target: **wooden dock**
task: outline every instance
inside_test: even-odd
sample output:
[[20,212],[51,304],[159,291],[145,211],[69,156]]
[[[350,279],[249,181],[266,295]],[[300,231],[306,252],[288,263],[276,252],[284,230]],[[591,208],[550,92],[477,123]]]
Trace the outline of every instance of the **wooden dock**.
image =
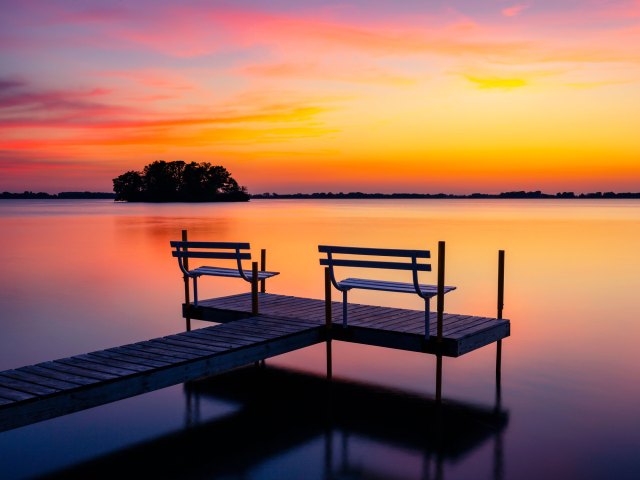
[[[330,335],[332,339],[417,352],[436,354],[452,357],[457,357],[502,339],[510,335],[510,320],[478,316],[443,313],[443,337],[440,345],[437,341],[436,335],[437,321],[437,313],[431,313],[431,338],[427,341],[424,337],[424,311],[357,304],[348,304],[349,325],[345,328],[342,327],[342,302],[332,302],[332,315],[333,325]],[[325,302],[321,300],[266,293],[259,293],[260,314],[295,321],[302,321],[316,325],[325,325]],[[201,300],[196,308],[193,304],[183,306],[183,314],[193,319],[207,320],[217,322],[228,322],[251,316],[252,306],[251,293]]]
[[341,326],[342,303],[332,302],[332,325],[325,325],[325,301],[265,293],[259,293],[260,315],[252,315],[252,295],[248,293],[200,301],[198,306],[183,305],[184,313],[194,319],[211,320],[222,324],[192,331],[0,372],[0,431],[6,430],[230,370],[240,366],[327,341],[327,373],[331,375],[330,340],[337,340],[433,354],[438,357],[437,399],[441,393],[442,356],[457,357],[509,336],[511,323],[507,320],[469,315],[443,314],[443,339],[439,343],[434,330],[428,341],[424,336],[424,311],[353,304],[348,305],[349,326]]
[[155,339],[0,372],[0,431],[6,430],[148,392],[198,378],[212,375],[260,360],[312,345],[325,339],[324,329],[315,323],[303,320],[274,318],[260,316]]

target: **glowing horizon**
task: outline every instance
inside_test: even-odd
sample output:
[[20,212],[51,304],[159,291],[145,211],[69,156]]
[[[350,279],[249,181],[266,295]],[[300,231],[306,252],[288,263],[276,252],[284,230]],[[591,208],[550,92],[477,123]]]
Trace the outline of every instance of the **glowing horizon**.
[[251,193],[331,191],[462,193],[519,190],[567,191],[640,191],[640,51],[640,1],[494,1],[478,3],[467,0],[444,2],[386,2],[200,1],[178,6],[165,0],[122,5],[102,1],[76,2],[6,2],[0,24],[0,191],[112,190],[111,179],[127,170],[138,170],[153,160],[207,161],[225,166]]

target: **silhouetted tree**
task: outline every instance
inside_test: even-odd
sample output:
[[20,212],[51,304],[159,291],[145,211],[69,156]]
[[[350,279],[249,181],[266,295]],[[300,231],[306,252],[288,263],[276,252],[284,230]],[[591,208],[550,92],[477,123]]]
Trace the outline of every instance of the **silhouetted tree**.
[[142,200],[142,196],[144,188],[143,185],[143,180],[139,172],[133,171],[129,171],[114,179],[113,178],[114,190],[116,196],[115,200],[138,201]]
[[248,201],[249,197],[245,187],[240,187],[227,169],[221,166],[214,166],[207,162],[202,163],[178,161],[170,162],[156,161],[145,166],[142,172],[129,171],[113,180],[116,200],[161,202],[176,201]]

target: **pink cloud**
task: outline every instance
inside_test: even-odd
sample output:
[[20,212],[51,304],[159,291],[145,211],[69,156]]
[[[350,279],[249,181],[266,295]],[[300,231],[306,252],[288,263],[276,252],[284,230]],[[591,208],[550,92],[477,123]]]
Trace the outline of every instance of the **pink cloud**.
[[530,5],[526,4],[517,4],[510,7],[505,8],[501,11],[504,16],[509,17],[514,17],[520,14],[521,12],[530,7]]

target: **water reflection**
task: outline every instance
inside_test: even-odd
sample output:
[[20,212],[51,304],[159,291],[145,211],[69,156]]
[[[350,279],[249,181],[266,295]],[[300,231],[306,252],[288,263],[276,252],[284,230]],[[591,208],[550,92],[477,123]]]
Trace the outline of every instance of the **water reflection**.
[[[342,380],[331,379],[269,366],[265,367],[249,367],[208,379],[185,384],[185,429],[177,432],[56,473],[49,478],[111,478],[125,472],[129,475],[142,474],[147,478],[314,478],[325,479],[368,478],[404,478],[445,479],[449,467],[459,470],[473,452],[493,443],[492,470],[482,475],[500,480],[503,476],[502,436],[508,424],[509,414],[497,403],[492,408],[446,400],[439,404],[431,398],[403,393],[395,390]],[[237,406],[231,414],[211,421],[201,421],[200,404],[208,401],[232,402]]]

